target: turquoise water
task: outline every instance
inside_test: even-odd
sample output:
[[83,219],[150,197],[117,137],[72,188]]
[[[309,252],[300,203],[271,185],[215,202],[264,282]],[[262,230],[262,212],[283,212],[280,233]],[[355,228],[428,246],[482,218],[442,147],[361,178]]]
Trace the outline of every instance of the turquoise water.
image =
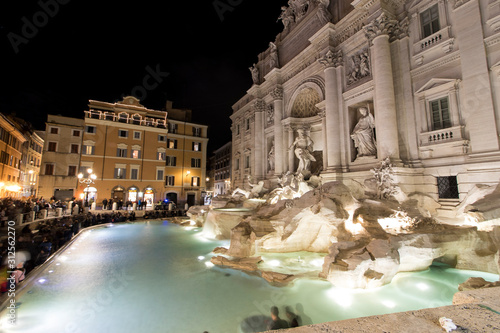
[[[289,306],[302,317],[302,325],[372,315],[449,305],[458,285],[471,276],[481,276],[490,281],[498,280],[498,275],[468,271],[463,271],[437,266],[423,272],[398,274],[390,285],[368,291],[337,289],[327,282],[316,280],[298,280],[291,287],[280,288],[271,286],[260,278],[234,270],[212,267],[209,262],[212,249],[228,243],[201,238],[201,229],[185,228],[159,221],[149,221],[89,230],[82,233],[71,246],[44,270],[18,299],[21,304],[17,311],[18,318],[16,327],[8,326],[2,314],[2,332],[111,332],[189,332],[200,333],[206,331],[213,333],[238,332],[241,321],[250,316],[268,314],[271,305],[277,305],[284,317],[284,307]],[[284,259],[277,256],[273,260]]]

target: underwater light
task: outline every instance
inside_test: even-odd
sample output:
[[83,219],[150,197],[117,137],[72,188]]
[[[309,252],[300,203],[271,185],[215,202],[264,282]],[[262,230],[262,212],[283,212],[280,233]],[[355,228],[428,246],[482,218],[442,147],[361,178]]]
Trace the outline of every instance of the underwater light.
[[396,307],[396,303],[392,301],[388,300],[383,300],[385,301],[380,302],[384,305],[389,308],[393,308]]
[[423,291],[428,290],[430,288],[429,285],[428,285],[424,283],[418,283],[417,282],[416,287],[419,289]]
[[44,284],[47,280],[44,278],[42,278],[38,280],[39,283]]
[[208,261],[206,263],[205,261],[205,265],[207,268],[211,268],[215,266],[214,265],[212,262]]
[[315,259],[311,261],[310,264],[317,267],[322,267],[324,263],[324,259]]
[[269,265],[275,267],[280,266],[281,262],[278,260],[271,260],[270,262],[269,260]]
[[198,256],[198,258],[197,256],[198,260],[202,260],[206,258],[203,256]]

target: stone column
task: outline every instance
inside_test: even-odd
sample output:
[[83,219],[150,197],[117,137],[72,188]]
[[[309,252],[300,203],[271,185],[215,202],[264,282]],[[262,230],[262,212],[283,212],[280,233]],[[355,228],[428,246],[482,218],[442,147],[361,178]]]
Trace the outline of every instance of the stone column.
[[267,107],[266,103],[262,100],[257,100],[254,105],[255,112],[254,131],[254,153],[254,175],[256,180],[260,180],[264,178],[265,171],[265,166],[263,157],[265,153],[264,134],[264,115]]
[[337,76],[337,67],[343,63],[341,51],[334,53],[330,50],[328,51],[324,57],[319,59],[318,61],[325,66],[325,117],[326,139],[325,144],[326,150],[323,156],[327,166],[325,169],[332,170],[339,170],[341,167],[341,143],[340,139],[339,102]]
[[277,87],[270,93],[273,99],[274,107],[274,133],[275,155],[275,174],[279,175],[283,173],[285,168],[284,167],[285,153],[284,155],[285,148],[283,142],[284,139],[283,134],[283,127],[281,122],[283,114],[283,90],[281,87]]
[[377,155],[380,160],[389,157],[394,161],[400,161],[396,106],[390,45],[389,41],[390,36],[397,25],[398,21],[390,19],[384,13],[376,19],[364,27],[367,38],[371,41],[371,62],[373,71],[374,89],[374,114],[376,127],[377,143]]
[[462,77],[462,88],[460,93],[463,97],[461,112],[467,128],[472,153],[498,151],[500,147],[499,142],[499,131],[496,127],[495,107],[493,103],[492,90],[499,88],[491,86],[488,62],[488,53],[485,46],[483,25],[478,23],[482,21],[482,11],[479,1],[471,1],[456,0],[453,12],[457,39],[459,48]]
[[[332,134],[327,131],[326,114],[325,110],[319,110],[321,111],[317,114],[321,117],[322,124],[323,140],[324,144],[325,142],[324,147],[327,145],[328,136]],[[325,153],[323,153],[323,170],[327,170],[328,166],[328,163],[327,158]],[[322,149],[325,150],[325,148]]]

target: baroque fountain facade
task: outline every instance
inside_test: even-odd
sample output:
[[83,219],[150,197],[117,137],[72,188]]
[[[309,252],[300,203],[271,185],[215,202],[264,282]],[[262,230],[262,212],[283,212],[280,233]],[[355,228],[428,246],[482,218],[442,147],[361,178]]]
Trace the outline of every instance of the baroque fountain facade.
[[[192,210],[193,218],[210,229],[213,236],[231,238],[230,249],[218,249],[224,256],[213,258],[215,263],[250,268],[258,267],[254,254],[281,252],[323,253],[322,267],[317,275],[339,286],[362,288],[376,287],[390,282],[397,272],[423,270],[437,260],[456,267],[498,273],[499,239],[498,222],[500,168],[499,75],[500,49],[499,10],[485,0],[455,1],[420,0],[412,1],[291,0],[282,9],[283,30],[250,68],[253,84],[242,98],[233,105],[231,186],[235,189],[231,198],[217,198],[214,203],[219,209],[199,214]],[[293,274],[272,275],[266,272],[258,273],[274,282],[290,281]],[[226,213],[223,208],[243,207],[245,211]],[[228,221],[223,227],[217,221]]]

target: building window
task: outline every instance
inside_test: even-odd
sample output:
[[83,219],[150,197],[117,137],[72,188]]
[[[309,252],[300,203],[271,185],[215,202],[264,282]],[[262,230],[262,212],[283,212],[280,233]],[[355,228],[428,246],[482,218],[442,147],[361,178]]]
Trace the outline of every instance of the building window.
[[127,149],[121,148],[117,148],[117,157],[127,157]]
[[167,142],[167,147],[170,149],[177,149],[177,140],[175,139],[168,139]]
[[437,177],[438,190],[440,199],[458,199],[459,197],[457,177],[455,176],[451,176],[447,177]]
[[126,174],[126,168],[115,168],[114,173],[114,178],[117,179],[124,179]]
[[166,166],[176,166],[176,156],[166,156]]
[[431,114],[432,126],[432,130],[438,130],[446,128],[451,127],[451,123],[449,106],[448,97],[445,97],[440,99],[431,101],[429,103]]
[[200,177],[192,177],[191,184],[191,186],[198,187],[196,186],[200,186]]
[[195,127],[192,128],[193,136],[197,137],[201,137],[201,128]]
[[94,155],[95,153],[95,146],[91,145],[84,145],[83,147],[82,154],[85,155]]
[[68,169],[68,176],[76,176],[77,166],[69,166]]
[[236,159],[235,164],[235,170],[239,170],[240,166],[240,159]]
[[164,161],[166,157],[166,153],[164,152],[157,152],[157,160],[162,161]]
[[123,123],[127,123],[128,121],[128,114],[126,113],[120,113],[118,117],[118,121]]
[[132,168],[131,171],[131,175],[130,179],[134,179],[134,180],[138,179],[138,174],[139,170],[136,168]]
[[81,131],[79,130],[73,130],[72,135],[76,137],[80,137],[81,133]]
[[191,161],[191,167],[196,168],[200,168],[201,166],[201,159],[197,158],[192,158]]
[[175,176],[166,176],[166,185],[169,186],[175,186]]
[[250,168],[250,156],[246,156],[245,159],[245,168]]
[[48,142],[48,146],[47,150],[51,152],[56,152],[57,150],[57,142]]
[[95,134],[96,132],[96,126],[86,126],[85,128],[85,132],[89,134]]
[[134,131],[133,134],[133,138],[135,139],[139,139],[140,141],[141,137],[141,132],[137,131]]
[[54,164],[46,164],[45,167],[45,175],[54,175]]
[[169,133],[175,134],[178,133],[178,126],[177,124],[169,123],[168,125],[168,129]]
[[59,128],[55,127],[51,127],[50,130],[50,134],[59,134]]
[[250,119],[246,119],[246,130],[250,130]]
[[164,170],[162,169],[157,169],[157,175],[156,180],[163,180],[164,174]]
[[158,140],[159,142],[163,142],[167,141],[167,137],[164,135],[158,135]]
[[192,145],[192,150],[195,151],[201,151],[201,143],[199,142],[193,142]]
[[236,127],[236,134],[239,135],[240,133],[240,127],[239,123]]
[[422,12],[420,15],[422,38],[425,38],[439,31],[440,29],[438,6],[437,4]]
[[118,132],[118,136],[122,138],[127,138],[128,136],[128,131],[126,130],[119,130]]
[[141,158],[141,150],[136,149],[132,149],[131,153],[131,157],[135,159],[137,159]]
[[75,144],[71,144],[71,148],[70,152],[75,154],[79,154],[79,145]]

